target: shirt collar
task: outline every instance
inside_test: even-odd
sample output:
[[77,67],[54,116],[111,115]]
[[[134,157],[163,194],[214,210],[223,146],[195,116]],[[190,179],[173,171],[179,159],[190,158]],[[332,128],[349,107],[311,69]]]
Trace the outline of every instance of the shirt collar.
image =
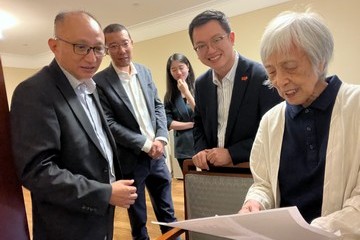
[[121,70],[112,62],[113,63],[111,63],[117,74],[122,78],[119,79],[131,79],[132,76],[137,74],[138,73],[133,63],[131,61],[130,64],[130,74],[126,72]]
[[239,53],[235,51],[235,60],[233,65],[229,72],[228,72],[224,78],[220,81],[216,75],[214,70],[212,70],[213,83],[217,86],[221,85],[221,82],[223,81],[229,81],[229,82],[233,83],[235,78],[236,69],[238,64],[239,58]]
[[87,79],[79,80],[77,79],[71,74],[59,65],[61,69],[69,81],[69,82],[73,89],[75,89],[79,87],[79,85],[84,84],[85,84],[86,88],[86,92],[87,94],[91,94],[95,91],[96,87],[96,83],[90,78],[91,79]]
[[[309,106],[306,108],[316,109],[321,111],[325,111],[328,107],[332,105],[336,98],[339,89],[341,85],[341,83],[340,79],[336,76],[327,77],[325,81],[329,84],[316,100]],[[287,105],[287,110],[289,113],[291,118],[293,119],[305,109],[302,105],[293,105],[286,103]]]

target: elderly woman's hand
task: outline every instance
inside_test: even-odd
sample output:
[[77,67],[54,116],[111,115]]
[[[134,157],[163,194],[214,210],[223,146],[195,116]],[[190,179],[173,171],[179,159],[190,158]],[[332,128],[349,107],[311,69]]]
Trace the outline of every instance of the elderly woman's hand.
[[242,213],[257,212],[261,210],[262,209],[261,205],[258,201],[254,200],[248,200],[242,207],[239,211],[238,213]]

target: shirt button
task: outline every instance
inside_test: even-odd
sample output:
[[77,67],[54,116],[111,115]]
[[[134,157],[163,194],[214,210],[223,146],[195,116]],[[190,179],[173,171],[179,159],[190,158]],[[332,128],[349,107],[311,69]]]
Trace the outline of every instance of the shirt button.
[[309,113],[311,111],[309,109],[305,109],[305,113]]
[[310,150],[313,150],[314,149],[314,145],[310,144],[309,146]]
[[307,126],[309,127],[306,127],[307,132],[308,131],[311,131],[311,127]]

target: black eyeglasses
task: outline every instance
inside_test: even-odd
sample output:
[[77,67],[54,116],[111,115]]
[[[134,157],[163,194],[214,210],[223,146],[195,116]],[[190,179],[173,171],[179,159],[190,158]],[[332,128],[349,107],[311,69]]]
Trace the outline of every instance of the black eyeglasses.
[[85,44],[83,44],[73,43],[58,37],[55,37],[56,40],[59,40],[64,42],[73,46],[73,52],[76,54],[81,55],[85,55],[89,54],[89,53],[92,49],[95,55],[95,56],[100,57],[105,56],[106,52],[106,47],[101,45],[97,46],[91,47]]
[[194,46],[194,49],[197,53],[202,54],[203,54],[208,51],[210,44],[213,47],[217,47],[221,44],[222,40],[223,40],[230,34],[223,34],[225,35],[216,36],[211,39],[210,40],[208,43],[199,43],[198,45]]

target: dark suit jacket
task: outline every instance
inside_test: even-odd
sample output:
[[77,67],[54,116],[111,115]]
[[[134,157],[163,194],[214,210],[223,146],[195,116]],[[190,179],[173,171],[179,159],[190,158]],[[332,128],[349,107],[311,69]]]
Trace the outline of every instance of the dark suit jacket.
[[[167,120],[167,125],[168,130],[172,121],[187,122],[193,122],[193,112],[190,107],[184,101],[180,94],[173,102],[166,102],[164,103]],[[174,143],[175,157],[179,159],[191,158],[194,154],[193,145],[194,145],[193,136],[193,129],[187,129],[185,130],[174,130]]]
[[[98,86],[100,99],[111,130],[113,134],[118,147],[118,153],[120,157],[121,168],[124,174],[131,173],[134,169],[140,156],[144,156],[141,150],[146,140],[146,136],[142,135],[135,114],[134,110],[128,97],[113,66],[111,64],[109,67],[98,73],[93,77]],[[158,96],[157,89],[152,79],[150,70],[143,65],[134,63],[135,67],[138,73],[137,76],[146,101],[147,106],[155,133],[155,137],[168,137],[168,133],[166,125],[166,119],[163,105]]]
[[[12,140],[16,166],[23,185],[31,191],[33,216],[33,231],[34,239],[85,239],[102,239],[110,232],[108,238],[112,238],[113,218],[113,208],[109,204],[111,193],[111,186],[109,182],[108,164],[91,124],[86,115],[76,94],[68,80],[54,60],[49,66],[45,67],[33,76],[19,85],[14,92],[11,107]],[[101,112],[102,123],[114,151],[114,163],[117,176],[121,176],[115,148],[115,144]],[[97,109],[102,112],[96,91],[94,97]]]
[[[234,84],[229,112],[228,121],[225,136],[225,145],[224,147],[228,149],[234,164],[249,161],[250,152],[258,127],[260,120],[264,113],[277,103],[282,101],[275,89],[270,89],[262,83],[267,79],[265,69],[260,64],[240,56],[236,71]],[[196,103],[194,115],[194,146],[196,154],[202,150],[217,147],[218,143],[217,135],[218,127],[218,111],[217,88],[212,79],[212,70],[208,70],[196,80],[195,91],[195,101]]]

